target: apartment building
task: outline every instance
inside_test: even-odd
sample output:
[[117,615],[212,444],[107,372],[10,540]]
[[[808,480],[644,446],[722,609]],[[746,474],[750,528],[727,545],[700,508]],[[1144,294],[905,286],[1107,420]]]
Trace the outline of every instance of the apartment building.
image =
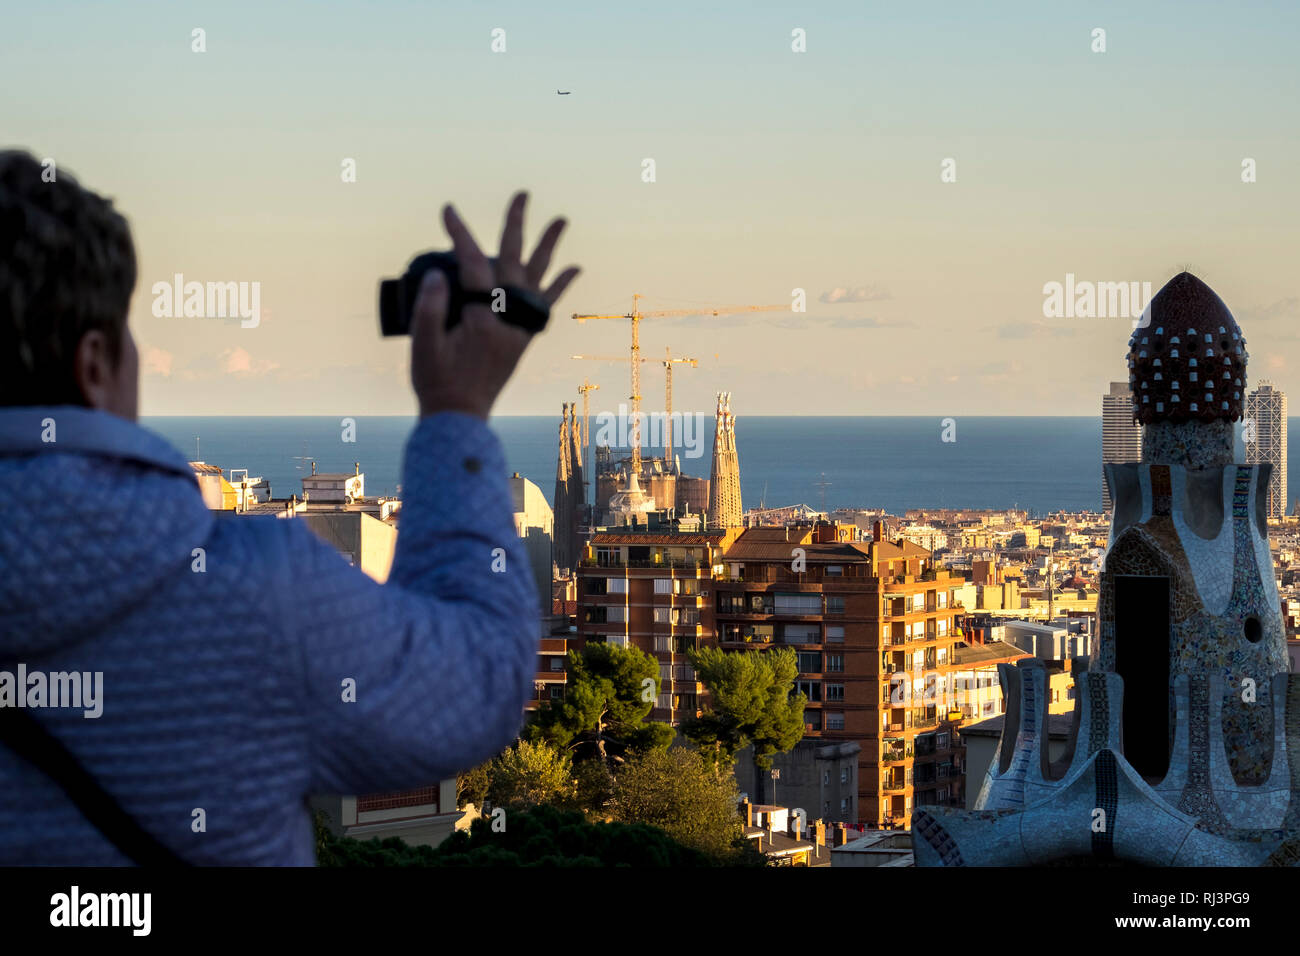
[[742,533],[740,529],[699,533],[672,533],[628,529],[593,533],[577,567],[577,633],[571,646],[578,651],[588,642],[605,642],[636,647],[654,657],[660,665],[661,689],[650,718],[676,726],[683,718],[699,715],[702,689],[686,656],[688,652],[703,646],[713,637],[712,582],[721,571],[723,551]]
[[[732,651],[759,651],[780,645],[796,650],[799,671],[797,689],[806,695],[805,739],[824,745],[851,741],[858,745],[857,769],[840,818],[874,826],[907,827],[914,805],[965,803],[962,746],[954,731],[963,720],[979,720],[1003,711],[995,664],[1026,655],[1000,641],[968,647],[953,620],[960,610],[952,593],[964,580],[930,566],[930,552],[912,542],[859,541],[855,526],[820,523],[815,525],[737,529],[699,534],[664,534],[630,531],[594,534],[579,570],[579,641],[602,640],[637,646],[658,659],[664,686],[651,717],[674,724],[701,711],[703,690],[685,657],[687,651],[710,643]],[[761,781],[755,781],[755,799],[762,799]]]

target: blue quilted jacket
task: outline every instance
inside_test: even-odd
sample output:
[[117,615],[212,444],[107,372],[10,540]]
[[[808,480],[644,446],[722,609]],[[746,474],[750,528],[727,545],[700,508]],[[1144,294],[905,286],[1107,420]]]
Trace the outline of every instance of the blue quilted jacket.
[[[113,415],[70,407],[0,409],[0,671],[102,672],[102,716],[87,719],[84,709],[31,709],[134,818],[166,845],[197,865],[312,865],[314,836],[304,798],[313,794],[361,794],[430,785],[501,751],[515,738],[531,691],[538,645],[538,596],[513,523],[502,448],[487,426],[469,416],[447,413],[420,420],[406,445],[399,535],[388,584],[377,585],[296,520],[218,514],[206,510],[188,462],[159,436]],[[0,864],[121,865],[129,862],[88,824],[54,783],[13,754],[0,747]],[[345,701],[347,680],[355,681],[355,701]]]

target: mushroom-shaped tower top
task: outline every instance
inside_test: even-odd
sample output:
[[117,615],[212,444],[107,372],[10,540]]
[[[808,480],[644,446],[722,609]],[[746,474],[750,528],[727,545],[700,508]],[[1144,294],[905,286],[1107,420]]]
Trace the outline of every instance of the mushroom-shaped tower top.
[[1247,355],[1244,336],[1226,305],[1208,285],[1186,271],[1171,279],[1152,299],[1142,321],[1130,340],[1129,363],[1135,418],[1143,423],[1232,422],[1241,418],[1244,401]]

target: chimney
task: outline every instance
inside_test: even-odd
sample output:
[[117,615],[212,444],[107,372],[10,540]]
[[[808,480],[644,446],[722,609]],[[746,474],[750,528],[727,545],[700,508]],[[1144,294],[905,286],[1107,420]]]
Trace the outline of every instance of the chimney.
[[311,467],[311,472],[312,476],[316,476],[316,463],[313,459]]
[[872,532],[873,536],[873,541],[878,542],[883,541],[883,521],[878,520],[873,523],[873,528]]
[[742,811],[744,815],[745,823],[746,827],[753,827],[753,806],[747,796],[742,802]]
[[823,820],[819,819],[814,822],[813,832],[814,842],[818,847],[826,845],[826,826]]
[[849,839],[847,826],[842,823],[837,823],[835,826],[835,846],[842,846],[846,845]]

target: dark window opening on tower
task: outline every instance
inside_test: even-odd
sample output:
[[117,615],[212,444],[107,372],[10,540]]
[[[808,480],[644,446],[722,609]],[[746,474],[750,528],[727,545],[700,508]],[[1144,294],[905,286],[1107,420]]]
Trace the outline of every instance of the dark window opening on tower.
[[1263,635],[1262,625],[1259,619],[1253,615],[1246,618],[1243,624],[1243,628],[1245,639],[1251,643],[1258,643],[1261,639]]
[[1169,688],[1170,582],[1167,577],[1119,575],[1115,580],[1115,670],[1123,679],[1122,744],[1125,758],[1148,782],[1157,782],[1166,776],[1169,765]]

